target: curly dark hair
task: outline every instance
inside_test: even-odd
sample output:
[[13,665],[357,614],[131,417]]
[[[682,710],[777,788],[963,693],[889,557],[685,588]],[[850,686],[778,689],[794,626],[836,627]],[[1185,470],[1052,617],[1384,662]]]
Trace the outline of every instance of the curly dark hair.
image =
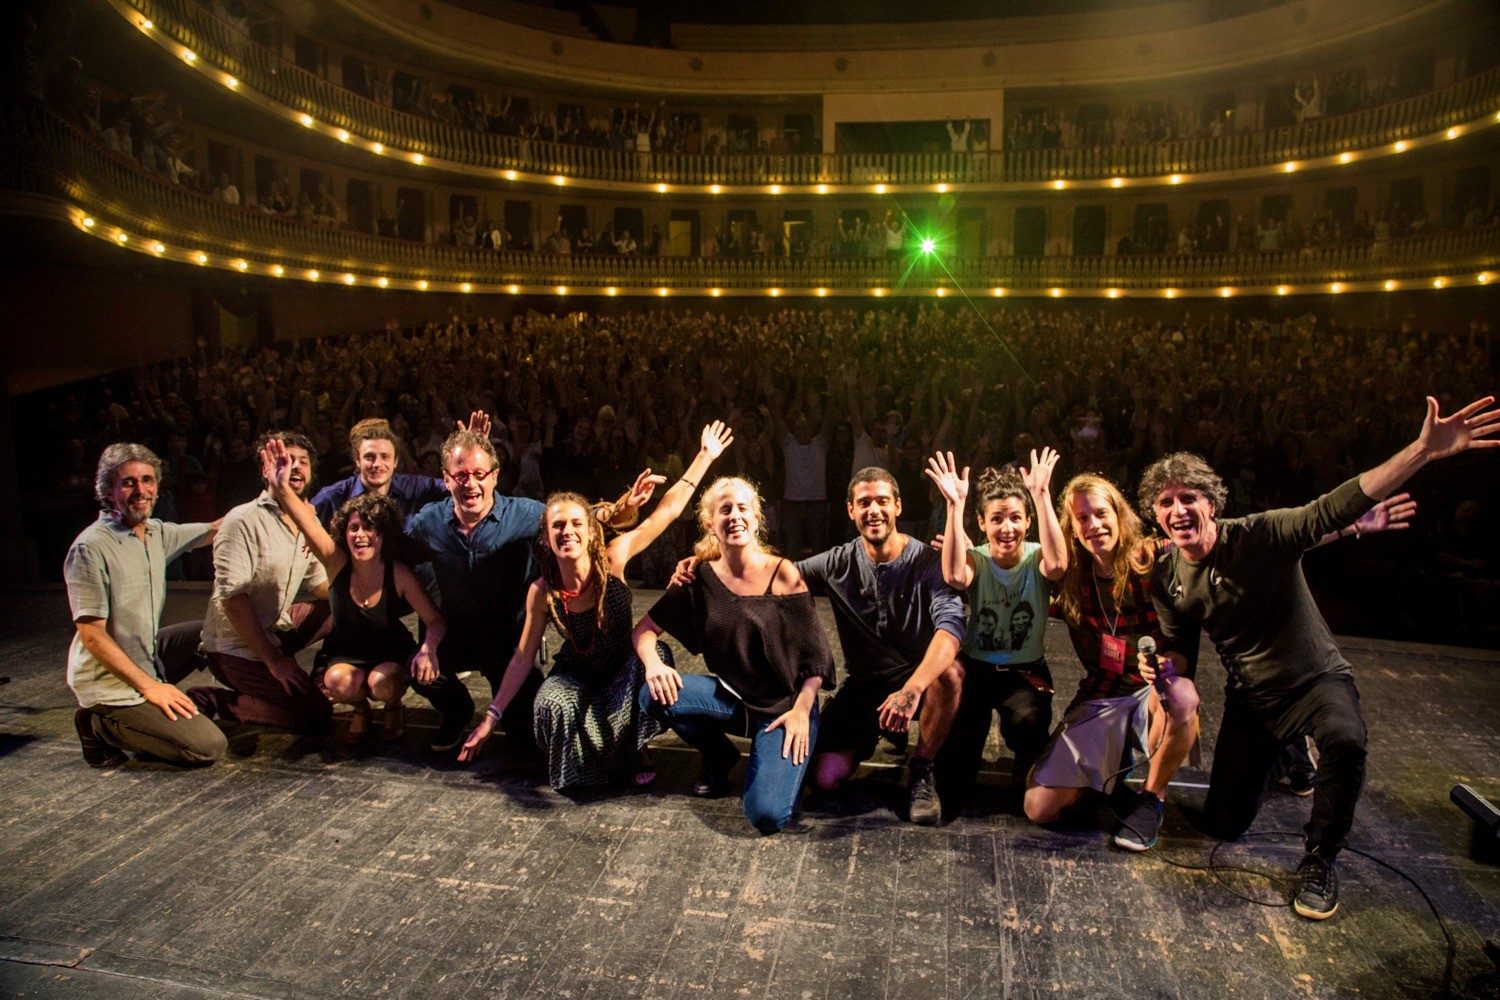
[[257,455],[274,439],[280,439],[286,446],[300,448],[307,453],[309,460],[309,469],[307,482],[304,489],[310,489],[315,479],[319,456],[318,450],[306,436],[298,432],[287,430],[269,430],[258,437],[253,447],[253,453]]
[[347,529],[351,517],[357,514],[364,525],[381,537],[383,545],[382,552],[383,558],[413,564],[429,557],[421,545],[405,532],[403,515],[398,505],[387,496],[373,493],[362,493],[343,504],[333,516],[329,532],[338,550],[348,556]]
[[1156,517],[1154,507],[1157,498],[1169,483],[1175,483],[1198,492],[1212,504],[1216,513],[1224,511],[1227,503],[1227,489],[1221,478],[1201,456],[1188,452],[1175,452],[1165,456],[1149,466],[1143,474],[1138,491],[1137,502],[1147,523],[1155,523]]
[[1031,497],[1018,473],[1008,469],[1001,470],[986,468],[978,475],[975,486],[978,500],[975,510],[976,517],[982,526],[988,505],[997,500],[1012,498],[1020,501],[1028,521],[1035,521],[1036,514]]

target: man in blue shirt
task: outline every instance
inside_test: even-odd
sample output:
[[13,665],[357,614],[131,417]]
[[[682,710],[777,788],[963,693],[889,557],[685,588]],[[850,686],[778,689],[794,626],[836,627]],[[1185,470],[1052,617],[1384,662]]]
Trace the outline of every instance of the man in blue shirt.
[[[331,527],[334,515],[348,501],[366,492],[387,496],[396,503],[403,516],[403,523],[408,529],[415,514],[427,504],[447,499],[448,491],[442,479],[395,471],[399,463],[397,434],[386,419],[375,417],[358,421],[349,430],[350,452],[356,466],[356,474],[326,486],[315,495],[311,502],[325,527]],[[475,410],[466,428],[487,436],[490,428],[487,414]],[[432,590],[431,576],[425,564],[414,568],[426,589]],[[457,429],[466,429],[460,422]]]
[[[357,422],[349,431],[351,455],[357,466],[357,474],[324,487],[314,496],[312,503],[324,525],[330,525],[334,514],[349,500],[367,492],[388,496],[398,505],[408,526],[417,511],[427,504],[448,497],[448,491],[442,479],[396,472],[398,461],[397,435],[384,418],[370,418]],[[477,414],[471,416],[468,429],[487,435],[488,421],[481,425],[476,422]]]
[[[531,553],[546,507],[536,500],[494,494],[500,464],[495,449],[483,430],[459,430],[449,436],[443,447],[444,482],[448,496],[421,509],[410,521],[409,534],[432,552],[431,566],[448,630],[438,651],[439,676],[426,683],[414,677],[412,686],[438,709],[443,719],[431,746],[438,751],[450,750],[460,742],[474,711],[473,699],[456,674],[473,670],[482,673],[495,692],[518,642],[524,621],[526,587],[537,574]],[[532,710],[535,694],[543,679],[540,670],[534,668],[500,719],[509,737],[528,745],[533,742]],[[650,487],[632,490],[621,503],[603,505],[603,520],[617,512],[630,519],[651,494]],[[643,477],[636,484],[654,486],[660,477]],[[477,413],[481,427],[488,427],[488,418]]]

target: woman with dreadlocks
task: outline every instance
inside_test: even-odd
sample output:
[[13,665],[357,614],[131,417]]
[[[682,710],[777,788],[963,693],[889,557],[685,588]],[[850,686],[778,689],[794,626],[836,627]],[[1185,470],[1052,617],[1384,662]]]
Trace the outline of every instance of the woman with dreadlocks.
[[[654,510],[639,526],[605,543],[602,525],[591,515],[589,501],[575,493],[553,493],[547,500],[536,544],[536,560],[543,574],[529,588],[523,633],[485,717],[460,749],[459,760],[473,761],[532,667],[549,622],[562,639],[550,673],[536,695],[534,724],[537,743],[547,753],[549,782],[553,788],[607,783],[630,773],[637,784],[648,784],[656,776],[644,768],[642,749],[660,727],[641,720],[635,695],[644,678],[641,661],[633,655],[631,593],[623,578],[628,561],[645,550],[683,511],[711,464],[733,440],[731,429],[716,420],[702,430],[700,452]],[[668,659],[671,654],[663,644],[659,650]]]

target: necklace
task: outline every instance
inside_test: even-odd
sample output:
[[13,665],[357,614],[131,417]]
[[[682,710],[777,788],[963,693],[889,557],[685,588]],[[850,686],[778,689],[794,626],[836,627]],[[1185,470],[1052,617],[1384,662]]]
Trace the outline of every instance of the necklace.
[[1115,604],[1113,612],[1113,620],[1109,617],[1110,611],[1105,607],[1104,598],[1107,588],[1103,584],[1112,580],[1112,578],[1101,578],[1095,573],[1094,578],[1095,597],[1101,616],[1108,626],[1111,637],[1116,636],[1121,614],[1120,609],[1113,599],[1112,589],[1110,595],[1111,604]]
[[591,653],[598,639],[600,629],[596,614],[594,622],[594,628],[587,647],[582,647],[573,634],[569,624],[570,617],[573,613],[568,609],[568,601],[577,597],[588,588],[586,584],[583,589],[577,592],[570,592],[559,588],[559,592],[562,596],[560,612],[556,617],[566,642],[572,646],[579,656],[586,656]]

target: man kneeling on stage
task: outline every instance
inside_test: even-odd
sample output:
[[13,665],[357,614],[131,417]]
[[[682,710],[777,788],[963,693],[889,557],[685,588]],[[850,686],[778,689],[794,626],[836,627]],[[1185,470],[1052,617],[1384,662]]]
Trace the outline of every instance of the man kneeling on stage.
[[165,600],[165,568],[178,554],[211,542],[218,523],[172,524],[151,517],[158,494],[161,460],[143,445],[120,443],[106,447],[98,462],[95,487],[104,512],[71,544],[63,568],[76,631],[68,655],[68,682],[79,702],[74,721],[86,763],[96,768],[124,764],[127,749],[174,763],[204,766],[220,759],[228,748],[223,734],[175,684],[195,669],[201,620],[160,628]]
[[[1170,454],[1147,469],[1140,484],[1139,503],[1153,514],[1174,549],[1158,559],[1150,585],[1170,669],[1189,677],[1195,672],[1200,629],[1213,641],[1228,673],[1224,717],[1216,747],[1204,813],[1205,831],[1224,840],[1238,838],[1251,824],[1286,743],[1311,734],[1321,754],[1294,909],[1300,916],[1322,921],[1339,906],[1335,861],[1350,829],[1365,775],[1366,732],[1352,673],[1314,603],[1302,573],[1301,556],[1329,532],[1344,529],[1429,462],[1476,448],[1499,447],[1500,410],[1489,408],[1495,398],[1483,398],[1441,419],[1437,402],[1429,396],[1427,415],[1418,438],[1387,461],[1304,506],[1224,519],[1215,516],[1227,500],[1223,482],[1200,457],[1187,453]],[[1158,665],[1143,653],[1139,658],[1141,675],[1153,681]]]

